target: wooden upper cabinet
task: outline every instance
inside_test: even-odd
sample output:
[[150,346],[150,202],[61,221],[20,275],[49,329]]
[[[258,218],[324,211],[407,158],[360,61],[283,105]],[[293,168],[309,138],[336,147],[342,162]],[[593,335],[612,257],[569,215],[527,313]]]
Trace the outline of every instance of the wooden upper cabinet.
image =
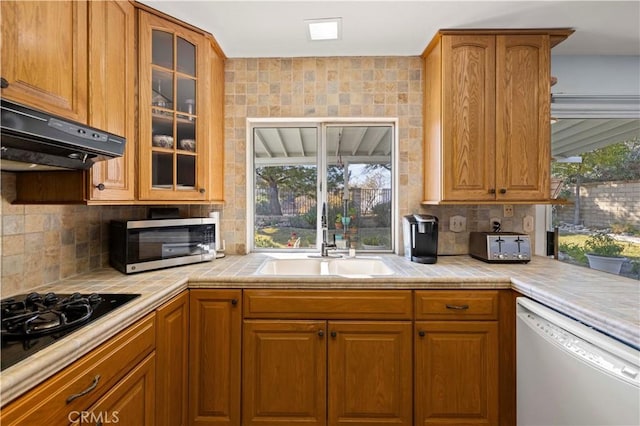
[[83,123],[87,123],[87,75],[88,71],[87,14],[87,1],[22,1],[2,0],[1,5],[2,40],[1,69],[2,77],[8,81],[9,86],[2,90],[2,97]]
[[209,187],[208,200],[215,202],[224,202],[224,105],[224,61],[225,57],[223,53],[215,43],[211,40],[210,55],[211,81],[211,105],[209,125],[210,137],[210,150],[211,154],[208,169],[210,182]]
[[211,90],[210,79],[210,41],[206,36],[140,9],[139,19],[139,199],[144,200],[169,201],[207,201],[210,196],[209,179]]
[[[135,160],[136,144],[135,83],[136,79],[135,32],[135,7],[128,1],[92,1],[83,9],[84,47],[89,53],[83,59],[82,63],[67,72],[55,72],[56,78],[63,82],[65,78],[76,75],[72,81],[84,81],[83,88],[88,82],[88,93],[82,99],[83,121],[91,126],[126,137],[125,155],[111,160],[96,162],[89,171],[72,170],[19,173],[17,177],[17,202],[32,203],[72,203],[105,204],[113,202],[132,202],[135,198]],[[35,5],[46,10],[54,6],[57,12],[50,16],[59,16],[71,6],[65,2],[19,2],[21,7],[14,7],[18,11]],[[20,29],[26,33],[39,31],[37,20],[28,23]],[[25,68],[31,72],[43,69],[50,71],[59,67],[46,66],[41,63]],[[37,46],[38,58],[47,56],[49,47],[45,44]],[[61,113],[50,105],[35,105],[53,113]],[[54,40],[62,35],[57,30],[47,35],[48,39]],[[2,96],[10,97],[12,84],[8,88],[2,90]],[[8,10],[10,2],[2,2],[2,11]],[[79,9],[82,2],[73,2],[73,8]],[[3,16],[3,33],[11,33],[6,27]],[[3,50],[3,61],[8,50],[5,46]],[[58,51],[57,57],[66,57]],[[37,98],[46,101],[48,97]],[[16,25],[17,21],[6,24]]]
[[442,168],[446,198],[456,200],[490,200],[494,197],[489,191],[494,185],[495,161],[494,133],[495,119],[495,81],[494,74],[495,60],[494,37],[490,36],[471,37],[467,36],[449,36],[442,39],[442,65],[443,69],[442,110],[443,121],[442,126],[443,152],[444,156]]
[[496,199],[543,200],[550,197],[550,69],[550,58],[549,35],[510,35],[496,37],[496,172]]
[[425,69],[424,200],[424,204],[484,202],[536,202],[549,201],[550,159],[550,48],[572,34],[572,30],[490,30],[441,31],[431,43],[423,55]]
[[89,170],[88,189],[88,199],[95,201],[129,201],[135,199],[135,176],[134,171],[136,139],[135,128],[135,82],[136,78],[135,33],[135,7],[127,1],[91,1],[89,7],[89,125],[96,127],[127,138],[124,156],[107,161],[98,162]]

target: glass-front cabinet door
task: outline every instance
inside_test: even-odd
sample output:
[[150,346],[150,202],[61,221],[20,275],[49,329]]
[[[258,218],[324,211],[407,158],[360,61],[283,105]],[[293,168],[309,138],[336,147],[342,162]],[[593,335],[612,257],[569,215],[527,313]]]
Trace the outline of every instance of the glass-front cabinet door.
[[207,187],[208,131],[206,126],[208,111],[207,88],[209,84],[207,68],[207,41],[204,36],[145,12],[140,11],[140,119],[140,199],[147,200],[172,201],[177,200],[208,200]]

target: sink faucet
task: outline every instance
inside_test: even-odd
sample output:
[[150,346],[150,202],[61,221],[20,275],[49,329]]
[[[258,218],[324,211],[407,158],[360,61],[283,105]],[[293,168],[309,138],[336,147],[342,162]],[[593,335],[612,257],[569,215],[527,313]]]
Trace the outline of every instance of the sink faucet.
[[329,257],[328,250],[337,248],[336,243],[330,243],[327,241],[328,235],[328,223],[326,210],[326,201],[323,205],[321,219],[322,234],[321,253],[321,257]]

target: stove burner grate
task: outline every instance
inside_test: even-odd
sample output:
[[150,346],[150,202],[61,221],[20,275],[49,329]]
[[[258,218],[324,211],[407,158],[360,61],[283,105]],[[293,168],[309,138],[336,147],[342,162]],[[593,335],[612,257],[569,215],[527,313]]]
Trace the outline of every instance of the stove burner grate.
[[24,300],[19,302],[14,299],[9,299],[1,302],[2,317],[1,334],[3,338],[29,338],[62,331],[82,324],[90,319],[95,307],[104,300],[97,294],[93,294],[86,296],[76,293],[62,299],[52,292],[43,296],[37,293],[30,293]]
[[117,294],[113,293],[89,294],[60,294],[50,293],[44,294],[33,293],[17,295],[9,299],[0,300],[1,328],[1,335],[0,370],[3,370],[25,359],[78,329],[96,320],[117,308],[140,296],[140,294]]

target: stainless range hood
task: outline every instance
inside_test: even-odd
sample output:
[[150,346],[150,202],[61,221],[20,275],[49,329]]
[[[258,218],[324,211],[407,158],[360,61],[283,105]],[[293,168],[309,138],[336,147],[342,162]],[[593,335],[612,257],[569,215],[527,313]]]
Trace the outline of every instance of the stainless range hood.
[[82,170],[89,169],[96,162],[122,156],[126,142],[125,138],[13,102],[1,99],[0,153],[0,169],[8,171],[22,171],[72,169]]

